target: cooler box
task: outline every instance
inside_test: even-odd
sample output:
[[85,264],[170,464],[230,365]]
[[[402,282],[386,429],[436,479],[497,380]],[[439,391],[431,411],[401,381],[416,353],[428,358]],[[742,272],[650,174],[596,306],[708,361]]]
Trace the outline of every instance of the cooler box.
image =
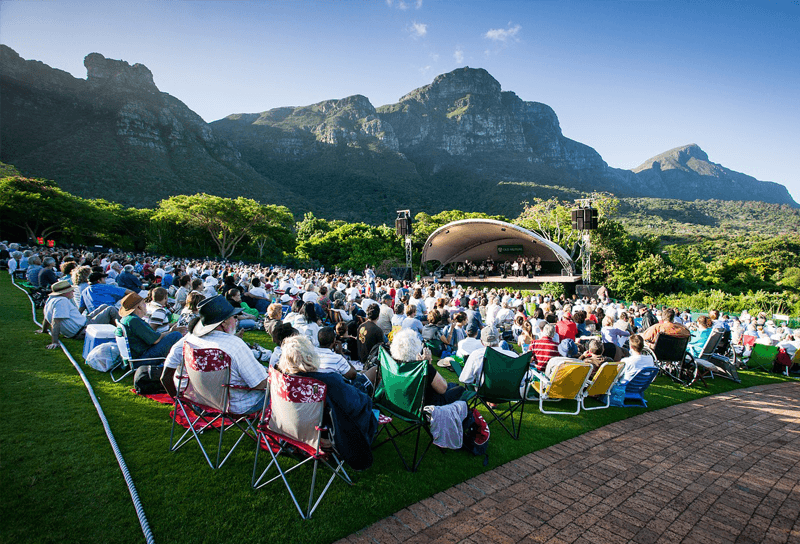
[[85,361],[92,349],[98,345],[109,342],[115,342],[115,333],[116,327],[113,325],[87,325],[85,333],[85,337],[83,351],[83,357]]

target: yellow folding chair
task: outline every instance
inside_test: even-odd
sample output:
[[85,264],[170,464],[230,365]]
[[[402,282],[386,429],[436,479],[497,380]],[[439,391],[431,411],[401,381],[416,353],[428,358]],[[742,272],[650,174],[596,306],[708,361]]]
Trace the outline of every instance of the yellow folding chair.
[[[562,358],[553,358],[547,365],[555,364],[550,378],[536,369],[531,369],[532,373],[539,379],[531,385],[538,394],[540,412],[544,414],[557,414],[576,415],[580,412],[582,395],[587,385],[592,368],[591,364],[576,359]],[[544,402],[549,400],[575,400],[577,405],[575,412],[544,410]]]
[[[582,410],[593,410],[607,408],[610,406],[610,390],[617,380],[624,368],[624,363],[618,362],[606,362],[600,366],[593,379],[589,381],[580,400]],[[587,407],[585,401],[589,397],[599,397],[605,395],[605,403],[599,406]]]

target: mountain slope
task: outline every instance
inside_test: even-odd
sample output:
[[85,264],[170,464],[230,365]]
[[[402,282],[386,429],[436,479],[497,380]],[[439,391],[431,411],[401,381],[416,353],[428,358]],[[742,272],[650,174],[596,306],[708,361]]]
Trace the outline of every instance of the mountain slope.
[[130,205],[149,206],[170,195],[204,192],[226,196],[257,196],[275,201],[280,189],[270,180],[254,171],[229,142],[216,136],[202,119],[177,99],[157,89],[151,72],[143,65],[108,59],[97,53],[88,54],[84,62],[89,76],[84,81],[40,62],[24,60],[10,48],[0,45],[0,106],[3,112],[0,128],[3,143],[0,160],[14,165],[24,173],[56,180],[65,190],[84,197],[100,197]]
[[773,182],[760,181],[750,176],[729,169],[709,161],[708,155],[696,144],[690,144],[672,149],[649,159],[633,170],[638,180],[651,191],[653,197],[659,194],[672,194],[674,198],[680,198],[685,200],[710,199],[741,200],[793,204],[793,200],[784,186]]

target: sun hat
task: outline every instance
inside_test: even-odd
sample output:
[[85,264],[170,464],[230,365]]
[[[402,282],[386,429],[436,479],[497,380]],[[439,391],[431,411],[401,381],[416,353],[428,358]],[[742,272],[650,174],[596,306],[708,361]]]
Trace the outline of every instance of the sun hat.
[[196,336],[202,336],[214,330],[220,324],[230,317],[238,314],[242,312],[242,308],[235,308],[221,295],[216,295],[202,301],[198,306],[198,311],[200,318],[192,332]]
[[136,293],[129,293],[120,300],[120,304],[119,315],[123,317],[127,316],[133,313],[137,306],[144,300],[141,296]]
[[64,294],[73,290],[74,286],[67,280],[62,280],[52,284],[50,296],[56,296]]

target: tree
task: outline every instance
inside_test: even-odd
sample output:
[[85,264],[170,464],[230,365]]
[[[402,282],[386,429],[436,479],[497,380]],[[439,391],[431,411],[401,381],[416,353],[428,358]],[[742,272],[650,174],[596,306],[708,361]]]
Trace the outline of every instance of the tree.
[[412,226],[413,233],[412,234],[413,241],[418,244],[424,244],[427,239],[434,231],[443,226],[452,222],[465,219],[492,219],[500,221],[509,222],[506,217],[499,215],[489,215],[484,213],[474,212],[465,212],[458,210],[450,210],[441,212],[432,216],[423,212],[417,214],[414,218],[414,222]]
[[254,225],[266,219],[270,212],[262,205],[254,200],[242,197],[231,199],[205,194],[181,195],[171,197],[160,202],[154,218],[179,223],[200,228],[208,232],[223,260],[229,257]]
[[16,176],[0,179],[0,216],[3,222],[23,230],[28,239],[41,237],[46,239],[82,224],[82,217],[85,216],[86,201],[61,190],[54,181]]
[[292,250],[294,245],[294,236],[292,230],[294,226],[294,217],[286,206],[266,205],[263,209],[263,216],[248,228],[248,234],[259,251],[259,259],[263,258],[264,249],[267,244],[273,245],[276,250],[283,252]]

